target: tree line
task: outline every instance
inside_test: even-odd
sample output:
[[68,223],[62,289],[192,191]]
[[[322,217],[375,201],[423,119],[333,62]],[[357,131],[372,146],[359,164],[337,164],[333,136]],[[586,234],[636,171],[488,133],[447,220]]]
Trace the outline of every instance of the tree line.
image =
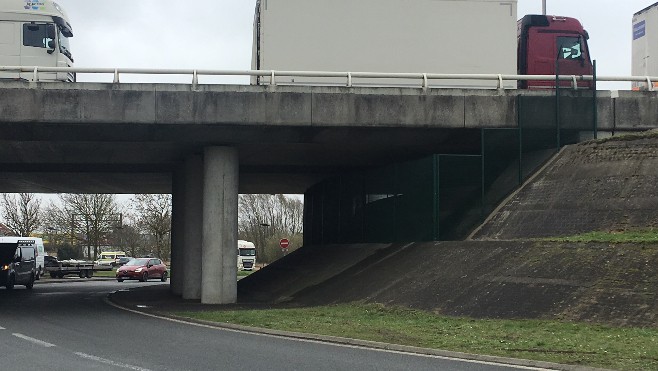
[[[171,251],[171,195],[157,194],[141,194],[133,196],[128,205],[118,203],[115,195],[105,194],[59,194],[57,203],[52,201],[47,205],[35,194],[22,193],[18,194],[2,194],[0,209],[4,224],[18,236],[43,236],[48,252],[57,254],[60,259],[75,258],[96,259],[101,251],[113,250],[124,251],[131,256],[154,255],[168,262]],[[279,247],[279,241],[284,238],[290,241],[289,252],[299,248],[303,242],[303,203],[299,198],[282,195],[247,194],[239,196],[238,238],[253,242],[257,249],[257,261],[263,263],[270,263],[285,254]]]
[[131,256],[155,255],[167,261],[170,257],[171,205],[171,196],[152,194],[134,196],[127,205],[118,203],[115,195],[105,194],[58,194],[58,202],[51,202],[44,206],[42,200],[34,194],[21,193],[19,194],[3,194],[0,203],[0,210],[5,226],[18,236],[43,236],[48,253],[56,253],[59,259],[80,258],[96,260],[101,251],[114,250],[124,251]]
[[263,263],[270,263],[284,255],[279,246],[279,241],[284,238],[290,241],[289,251],[293,251],[303,245],[303,203],[300,199],[284,195],[252,194],[239,195],[238,216],[238,234],[240,239],[251,241],[255,244],[257,252],[257,261]]

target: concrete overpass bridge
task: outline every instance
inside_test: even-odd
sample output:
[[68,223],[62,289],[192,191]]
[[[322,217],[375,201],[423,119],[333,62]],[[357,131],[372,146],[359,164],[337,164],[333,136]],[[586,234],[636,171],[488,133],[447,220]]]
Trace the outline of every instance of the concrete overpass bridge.
[[172,281],[173,292],[207,303],[231,303],[236,297],[237,193],[304,193],[325,179],[436,154],[469,156],[483,153],[484,130],[530,130],[558,126],[557,134],[570,143],[593,133],[643,130],[656,127],[658,108],[654,92],[599,92],[595,101],[591,92],[565,91],[558,106],[553,92],[505,90],[475,90],[275,86],[128,84],[4,82],[0,84],[0,192],[85,193],[173,193],[172,264],[177,273]]

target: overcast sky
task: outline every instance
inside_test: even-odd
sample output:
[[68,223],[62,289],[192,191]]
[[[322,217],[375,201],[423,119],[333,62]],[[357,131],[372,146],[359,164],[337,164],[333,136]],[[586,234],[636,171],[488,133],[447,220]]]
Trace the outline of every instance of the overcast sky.
[[[216,0],[196,2],[187,2],[168,0],[114,0],[110,1],[58,0],[68,13],[74,29],[72,44],[76,65],[82,67],[125,67],[218,69],[247,70],[251,67],[252,33],[255,0]],[[656,0],[548,0],[548,13],[579,18],[591,35],[590,46],[593,57],[598,63],[600,75],[630,75],[632,17],[634,13],[656,2]],[[518,16],[541,13],[541,0],[518,0]],[[226,82],[247,83],[247,78],[224,78]],[[153,81],[162,81],[163,77],[158,75]],[[81,80],[92,80],[88,75]],[[418,72],[442,72],[438,71],[413,71]],[[613,88],[625,88],[622,84]],[[110,77],[102,77],[106,82]]]

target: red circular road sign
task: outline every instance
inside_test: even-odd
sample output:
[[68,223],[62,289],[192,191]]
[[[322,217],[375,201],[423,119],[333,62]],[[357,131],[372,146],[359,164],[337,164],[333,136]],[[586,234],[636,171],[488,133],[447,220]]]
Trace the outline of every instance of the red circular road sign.
[[284,249],[288,248],[289,244],[289,240],[287,239],[281,239],[280,242],[280,246],[283,250]]

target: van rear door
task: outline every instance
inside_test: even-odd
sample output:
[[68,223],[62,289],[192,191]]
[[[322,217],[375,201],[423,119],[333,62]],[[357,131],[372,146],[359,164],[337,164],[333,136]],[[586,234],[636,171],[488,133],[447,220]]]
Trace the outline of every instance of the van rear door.
[[20,255],[21,257],[20,262],[15,262],[16,282],[19,283],[24,284],[31,281],[34,273],[35,267],[35,254],[36,250],[34,245],[22,246],[17,249],[17,251],[20,250]]

